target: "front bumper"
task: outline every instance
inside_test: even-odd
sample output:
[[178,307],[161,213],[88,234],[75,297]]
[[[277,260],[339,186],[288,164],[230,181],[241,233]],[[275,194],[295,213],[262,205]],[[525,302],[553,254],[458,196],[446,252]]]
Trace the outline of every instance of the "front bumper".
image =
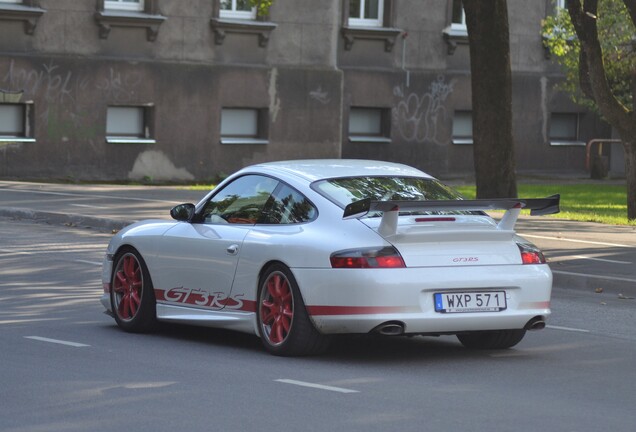
[[107,312],[111,312],[112,313],[110,300],[111,280],[113,262],[112,261],[112,256],[106,255],[103,260],[102,267],[102,279],[103,293],[100,299],[101,304],[103,305]]

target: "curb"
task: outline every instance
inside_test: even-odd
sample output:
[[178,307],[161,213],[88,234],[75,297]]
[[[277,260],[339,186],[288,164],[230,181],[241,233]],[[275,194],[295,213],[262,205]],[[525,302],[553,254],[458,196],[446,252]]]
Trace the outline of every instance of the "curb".
[[552,270],[553,276],[553,286],[578,289],[593,292],[598,289],[602,289],[604,293],[610,292],[620,294],[629,293],[635,296],[636,292],[636,280],[627,278],[608,276],[577,273],[562,271]]
[[28,209],[18,208],[0,208],[0,216],[4,217],[8,217],[16,219],[24,219],[53,224],[57,224],[69,226],[76,226],[96,229],[101,231],[108,232],[119,231],[124,227],[135,222],[133,221],[128,221],[82,215],[70,215],[65,213],[61,213],[41,211],[36,211]]

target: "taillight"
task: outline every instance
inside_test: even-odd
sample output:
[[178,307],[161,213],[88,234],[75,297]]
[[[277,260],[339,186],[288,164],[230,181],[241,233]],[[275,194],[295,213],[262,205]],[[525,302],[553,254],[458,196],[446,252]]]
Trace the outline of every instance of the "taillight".
[[517,242],[519,249],[521,254],[522,264],[545,264],[546,260],[542,252],[534,245],[530,243],[522,242]]
[[333,253],[330,258],[332,268],[402,268],[406,267],[402,257],[396,249],[392,247],[385,247],[383,248],[370,248],[340,251]]

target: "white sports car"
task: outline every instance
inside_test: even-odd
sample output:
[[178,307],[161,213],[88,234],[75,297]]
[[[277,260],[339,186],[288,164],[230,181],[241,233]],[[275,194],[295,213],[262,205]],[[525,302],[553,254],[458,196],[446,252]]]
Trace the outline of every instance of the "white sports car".
[[[542,329],[550,312],[552,274],[540,250],[514,233],[514,226],[522,207],[534,214],[558,213],[559,196],[537,199],[463,200],[455,191],[417,169],[394,163],[357,160],[311,160],[266,163],[245,168],[227,178],[197,204],[181,204],[170,210],[174,220],[146,220],[128,226],[110,240],[103,266],[103,305],[124,331],[147,332],[159,321],[228,328],[258,334],[267,350],[276,355],[303,355],[323,352],[332,334],[372,332],[387,335],[456,335],[462,344],[470,348],[503,349],[516,345],[528,330]],[[483,212],[492,209],[507,210],[498,223]]]

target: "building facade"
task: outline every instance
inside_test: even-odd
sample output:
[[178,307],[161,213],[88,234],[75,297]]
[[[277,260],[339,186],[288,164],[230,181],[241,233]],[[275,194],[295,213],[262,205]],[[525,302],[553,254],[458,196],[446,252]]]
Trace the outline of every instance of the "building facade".
[[[252,163],[273,160],[307,158],[365,158],[408,163],[441,178],[469,175],[473,172],[470,67],[466,29],[461,9],[454,0],[276,0],[264,18],[239,0],[0,0],[0,178],[88,181],[144,180],[161,181],[207,181]],[[584,172],[586,141],[611,136],[610,127],[553,88],[563,77],[541,44],[541,20],[555,11],[553,0],[508,0],[513,78],[513,123],[518,171],[547,173]]]

